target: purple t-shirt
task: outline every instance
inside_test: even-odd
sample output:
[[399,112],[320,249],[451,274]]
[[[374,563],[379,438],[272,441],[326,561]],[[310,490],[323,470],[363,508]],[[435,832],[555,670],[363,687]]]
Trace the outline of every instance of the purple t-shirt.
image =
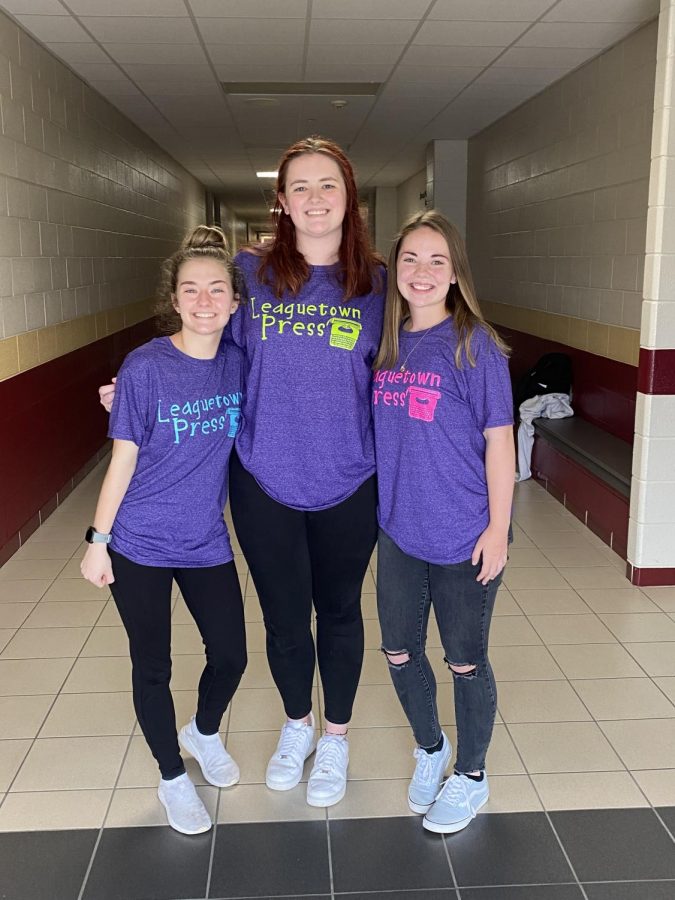
[[374,445],[370,405],[371,369],[381,335],[384,295],[384,272],[381,289],[345,302],[335,266],[310,266],[310,278],[298,295],[276,298],[272,288],[261,283],[256,275],[261,258],[242,251],[235,260],[243,276],[248,298],[232,321],[232,338],[245,351],[245,393],[242,429],[237,439],[237,451],[245,469],[250,472],[268,495],[287,506],[302,510],[317,510],[333,506],[350,496],[375,470]]
[[227,496],[227,463],[239,424],[242,395],[242,351],[222,341],[215,359],[196,359],[179,351],[168,337],[159,337],[133,351],[126,358],[119,372],[109,427],[108,437],[133,441],[139,448],[136,469],[113,524],[111,548],[141,565],[168,567],[210,567],[231,561],[233,556],[223,512]]
[[[451,318],[425,332],[400,331],[400,356],[393,370],[376,370],[373,382],[373,415],[375,427],[380,527],[406,554],[437,564],[457,563],[470,558],[477,539],[490,522],[485,466],[485,429],[512,424],[512,398],[507,361],[483,329],[477,328],[471,338],[476,367],[464,360],[460,370],[453,359],[458,340]],[[406,372],[399,371],[405,360]]]

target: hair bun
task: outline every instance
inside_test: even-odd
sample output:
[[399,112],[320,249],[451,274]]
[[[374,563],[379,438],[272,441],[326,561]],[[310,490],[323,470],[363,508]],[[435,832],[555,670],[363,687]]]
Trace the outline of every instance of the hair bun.
[[182,250],[190,249],[215,248],[228,252],[228,245],[226,237],[222,229],[216,226],[199,225],[185,238],[182,245]]

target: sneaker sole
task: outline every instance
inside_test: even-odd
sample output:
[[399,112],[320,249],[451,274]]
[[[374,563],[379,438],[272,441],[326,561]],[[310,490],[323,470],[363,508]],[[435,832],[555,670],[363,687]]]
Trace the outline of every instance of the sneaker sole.
[[200,767],[203,776],[208,783],[219,788],[226,788],[238,783],[240,779],[240,773],[233,779],[226,782],[217,781],[209,776],[203,764],[198,750],[192,742],[190,737],[185,733],[185,727],[180,730],[178,737],[179,745],[196,760]]
[[433,802],[428,804],[418,804],[414,802],[408,796],[408,805],[411,811],[418,814],[425,815],[429,810],[433,804]]
[[182,834],[189,835],[195,835],[205,833],[211,830],[213,824],[210,820],[209,824],[192,830],[181,827],[172,819],[167,805],[158,793],[158,798],[165,810],[167,820],[171,828]]
[[458,822],[446,824],[444,823],[437,823],[430,821],[425,817],[423,821],[423,828],[434,833],[447,834],[457,833],[467,827],[474,819],[477,813],[487,802],[490,797],[487,797],[479,803],[474,810],[472,815]]
[[323,798],[313,798],[308,795],[306,799],[308,805],[317,808],[324,808],[332,806],[338,803],[344,798],[346,791],[346,784],[341,790],[341,791],[327,799]]

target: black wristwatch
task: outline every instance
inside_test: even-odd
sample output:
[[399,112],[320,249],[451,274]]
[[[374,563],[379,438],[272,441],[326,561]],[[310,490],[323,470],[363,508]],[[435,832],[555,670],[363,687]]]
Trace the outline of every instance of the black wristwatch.
[[93,526],[89,526],[85,534],[85,541],[90,544],[97,543],[102,543],[109,544],[113,535],[110,533],[106,533],[98,532]]

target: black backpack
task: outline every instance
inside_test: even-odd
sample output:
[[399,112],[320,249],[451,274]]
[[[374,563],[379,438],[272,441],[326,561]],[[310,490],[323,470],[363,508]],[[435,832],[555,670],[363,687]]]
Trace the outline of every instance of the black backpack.
[[563,393],[570,394],[572,385],[572,366],[571,359],[567,354],[554,352],[546,354],[541,357],[532,369],[527,372],[513,388],[514,410],[514,418],[518,419],[520,405],[526,400],[536,396],[551,393]]

